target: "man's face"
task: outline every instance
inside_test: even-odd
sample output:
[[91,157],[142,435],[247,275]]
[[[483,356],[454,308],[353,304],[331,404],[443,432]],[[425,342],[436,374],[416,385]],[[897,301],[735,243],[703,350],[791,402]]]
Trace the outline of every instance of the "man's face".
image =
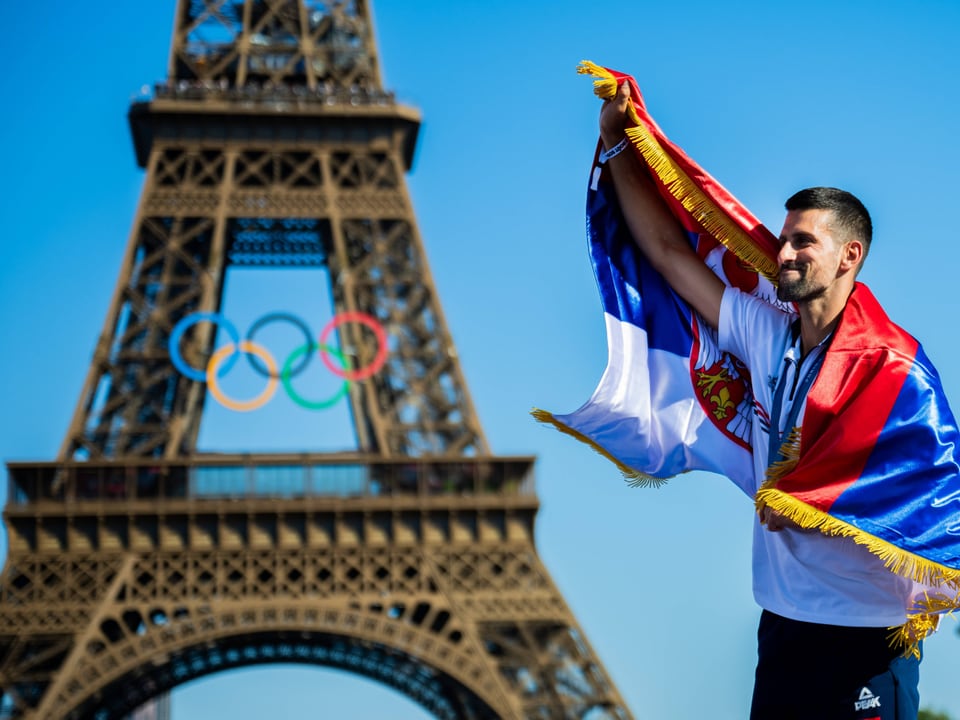
[[788,212],[779,238],[781,246],[778,256],[779,274],[778,299],[788,302],[803,302],[822,296],[837,277],[840,264],[842,243],[838,240],[831,224],[832,210],[797,210]]

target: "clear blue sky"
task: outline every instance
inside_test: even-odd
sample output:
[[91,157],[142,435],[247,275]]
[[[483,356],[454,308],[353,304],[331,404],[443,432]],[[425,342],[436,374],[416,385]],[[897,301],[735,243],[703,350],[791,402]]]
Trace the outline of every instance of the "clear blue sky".
[[[479,415],[496,453],[537,454],[541,508],[537,538],[541,556],[637,718],[741,720],[746,715],[752,682],[756,609],[749,589],[751,503],[722,478],[695,474],[677,478],[660,490],[629,489],[607,462],[565,436],[534,424],[527,414],[532,405],[563,413],[580,405],[591,392],[606,362],[602,316],[585,250],[583,205],[599,105],[574,66],[584,57],[635,75],[660,126],[775,231],[780,229],[783,199],[804,185],[837,185],[857,193],[873,212],[877,238],[863,275],[892,317],[919,338],[940,370],[953,408],[960,410],[957,274],[960,257],[953,226],[960,147],[956,137],[960,71],[956,47],[960,7],[954,0],[845,2],[814,0],[788,11],[767,0],[664,2],[455,2],[380,0],[373,3],[384,78],[402,101],[420,109],[425,120],[409,185],[439,293]],[[53,459],[74,408],[112,292],[144,178],[134,161],[125,119],[130,97],[166,74],[174,1],[9,3],[0,53],[4,163],[0,325],[3,329],[0,459]],[[182,687],[172,697],[175,719],[281,717],[424,718],[423,712],[392,691],[336,672],[303,667],[237,672]],[[289,407],[284,422],[209,412],[201,434],[206,449],[311,449],[338,446],[342,413],[301,415]],[[960,640],[950,619],[928,646],[921,684],[924,704],[960,716]],[[255,314],[295,302],[313,309],[315,286],[309,278],[263,299]],[[242,276],[227,287],[227,308],[240,310]],[[265,277],[273,294],[284,285]]]

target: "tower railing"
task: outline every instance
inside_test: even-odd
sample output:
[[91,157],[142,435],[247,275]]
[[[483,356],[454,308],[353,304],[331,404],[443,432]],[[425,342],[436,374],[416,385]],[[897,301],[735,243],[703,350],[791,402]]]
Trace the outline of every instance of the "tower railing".
[[140,458],[114,460],[7,463],[9,505],[21,508],[46,502],[75,504],[170,500],[197,501],[236,497],[293,499],[329,497],[338,498],[469,496],[497,495],[535,497],[534,456],[500,457],[410,458],[390,460],[378,455],[285,454],[255,455],[198,454],[190,457],[171,460]]

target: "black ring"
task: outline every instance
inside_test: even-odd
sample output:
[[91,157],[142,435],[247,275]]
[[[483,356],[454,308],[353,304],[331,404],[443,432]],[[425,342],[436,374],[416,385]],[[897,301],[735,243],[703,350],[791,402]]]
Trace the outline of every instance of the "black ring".
[[[313,356],[313,352],[318,346],[316,342],[311,335],[310,329],[303,320],[290,313],[277,312],[265,315],[256,321],[249,329],[245,339],[251,342],[256,331],[269,323],[277,321],[287,321],[299,328],[303,333],[306,339],[306,344],[310,347],[298,365],[290,370],[288,377],[295,377],[305,370]],[[281,375],[272,373],[268,368],[264,367],[252,353],[244,353],[248,359],[252,368],[261,376],[279,379]]]

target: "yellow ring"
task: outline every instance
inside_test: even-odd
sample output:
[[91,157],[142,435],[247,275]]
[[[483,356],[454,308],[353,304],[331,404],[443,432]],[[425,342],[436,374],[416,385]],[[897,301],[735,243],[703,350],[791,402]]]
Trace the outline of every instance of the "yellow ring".
[[217,384],[217,371],[221,362],[228,356],[235,352],[235,346],[231,343],[217,350],[211,357],[207,366],[206,373],[207,384],[210,392],[217,401],[229,409],[241,412],[251,411],[264,405],[271,399],[276,390],[278,379],[274,359],[264,347],[248,340],[244,340],[239,343],[240,351],[256,355],[265,363],[268,369],[268,376],[266,388],[257,396],[250,400],[244,401],[231,400],[224,395]]

